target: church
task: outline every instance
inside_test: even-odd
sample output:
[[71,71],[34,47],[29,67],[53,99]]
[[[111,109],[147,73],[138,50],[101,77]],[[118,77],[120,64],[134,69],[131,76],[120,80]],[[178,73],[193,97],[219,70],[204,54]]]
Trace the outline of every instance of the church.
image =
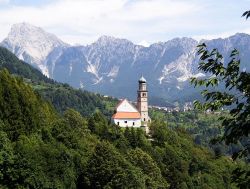
[[139,82],[139,87],[137,93],[137,108],[126,99],[120,101],[118,105],[116,107],[114,115],[112,117],[112,121],[117,125],[121,127],[127,127],[144,128],[148,133],[148,123],[150,122],[150,118],[148,114],[148,95],[146,79],[143,76],[139,79],[138,84]]

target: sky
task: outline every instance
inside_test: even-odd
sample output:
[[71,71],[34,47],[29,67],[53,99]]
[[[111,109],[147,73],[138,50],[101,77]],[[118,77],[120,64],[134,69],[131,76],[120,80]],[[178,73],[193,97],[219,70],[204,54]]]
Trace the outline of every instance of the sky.
[[198,40],[203,39],[224,38],[239,32],[250,33],[250,21],[241,17],[244,11],[250,9],[250,0],[154,0],[0,0],[0,41],[2,41],[8,34],[12,25],[16,23],[26,22],[36,26],[42,27],[45,30],[56,35],[65,42],[72,44],[81,44],[85,45],[93,42],[103,35],[113,36],[119,38],[125,38],[137,44],[148,45],[156,42],[169,40],[176,37],[192,37]]

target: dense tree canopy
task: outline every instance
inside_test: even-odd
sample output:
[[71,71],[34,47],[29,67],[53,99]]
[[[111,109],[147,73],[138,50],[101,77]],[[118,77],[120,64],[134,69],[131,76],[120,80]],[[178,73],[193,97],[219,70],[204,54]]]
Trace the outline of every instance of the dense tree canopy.
[[[235,49],[231,52],[230,58],[232,59],[227,63],[224,63],[223,55],[216,49],[209,50],[205,44],[201,44],[198,51],[201,61],[199,69],[210,75],[208,78],[200,79],[193,78],[192,81],[196,87],[198,85],[208,87],[202,93],[206,101],[205,103],[195,102],[196,107],[205,110],[215,111],[225,107],[229,107],[230,111],[228,116],[221,117],[222,121],[222,125],[224,128],[224,133],[222,140],[226,142],[226,144],[236,143],[240,142],[243,144],[243,149],[233,154],[233,159],[240,158],[245,158],[249,163],[250,151],[250,142],[241,142],[245,140],[249,140],[250,128],[250,73],[245,71],[241,71],[240,66],[239,52]],[[237,171],[237,175],[245,178],[243,179],[248,181],[239,183],[242,188],[247,188],[250,181],[250,173],[246,170],[241,171]],[[223,85],[224,89],[222,90],[216,89],[219,85]]]
[[34,92],[32,88],[21,79],[12,76],[4,69],[0,74],[0,91],[1,95],[0,102],[0,188],[7,188],[216,188],[235,188],[230,179],[230,174],[237,164],[232,164],[231,160],[223,156],[217,158],[205,148],[195,145],[191,137],[185,131],[166,128],[164,122],[154,121],[151,126],[153,138],[149,140],[141,129],[130,128],[122,129],[112,124],[98,110],[87,119],[73,109],[68,109],[61,115],[57,113],[53,107]]
[[90,92],[76,89],[74,89],[67,84],[58,83],[53,80],[48,78],[39,71],[28,64],[20,60],[13,54],[8,50],[0,46],[0,69],[6,69],[12,74],[22,77],[25,81],[31,85],[33,89],[37,92],[45,99],[52,103],[58,112],[62,114],[69,108],[73,108],[82,114],[82,115],[87,116],[91,115],[97,109],[101,110],[104,115],[109,116],[112,114],[112,110],[108,106],[112,105],[117,102],[117,99],[109,98],[104,98],[102,95],[91,93]]
[[45,76],[38,70],[34,68],[30,65],[20,60],[13,54],[10,51],[3,47],[0,47],[0,69],[7,68],[10,73],[21,76],[24,78],[31,80],[34,82],[57,83],[50,79]]

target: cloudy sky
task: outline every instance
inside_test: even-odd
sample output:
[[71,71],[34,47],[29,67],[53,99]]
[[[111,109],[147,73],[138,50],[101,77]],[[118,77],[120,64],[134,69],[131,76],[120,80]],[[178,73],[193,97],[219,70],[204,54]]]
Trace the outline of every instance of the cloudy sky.
[[7,36],[12,24],[23,22],[42,27],[47,31],[56,35],[66,42],[73,44],[88,44],[95,41],[99,37],[103,35],[110,35],[116,37],[128,39],[138,44],[148,44],[160,41],[165,41],[177,37],[193,37],[197,39],[208,39],[222,37],[226,37],[238,32],[250,33],[250,21],[240,17],[244,11],[250,9],[250,0],[154,0],[0,0],[0,41]]

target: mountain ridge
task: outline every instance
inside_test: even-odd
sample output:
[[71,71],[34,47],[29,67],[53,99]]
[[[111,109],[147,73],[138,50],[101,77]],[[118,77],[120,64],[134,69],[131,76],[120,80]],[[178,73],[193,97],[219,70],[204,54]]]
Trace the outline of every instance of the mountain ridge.
[[55,48],[61,46],[70,46],[65,43],[53,34],[45,32],[41,27],[36,27],[24,22],[23,23],[15,24],[11,27],[11,30],[6,38],[2,42],[1,44],[15,54],[16,54],[18,58],[31,64],[35,67],[41,70],[44,74],[48,76],[48,71],[46,67],[43,63],[51,51]]
[[106,108],[106,103],[110,104],[117,103],[117,99],[111,98],[106,98],[100,94],[96,94],[86,91],[75,89],[64,83],[57,82],[49,78],[42,74],[39,70],[17,58],[16,56],[7,49],[3,47],[0,47],[0,70],[8,70],[9,73],[19,78],[32,87],[34,91],[40,95],[44,99],[51,103],[59,113],[63,114],[63,112],[70,108],[75,109],[83,115],[88,116],[94,113],[97,107],[105,116],[109,117],[113,114],[113,109]]
[[[109,36],[102,36],[96,41],[88,45],[71,46],[63,42],[50,48],[50,50],[45,59],[37,62],[30,55],[25,61],[38,67],[44,74],[57,81],[61,82],[65,82],[76,88],[83,88],[95,92],[99,92],[103,94],[124,98],[135,99],[137,86],[137,81],[142,73],[147,78],[151,97],[163,98],[167,101],[181,101],[182,99],[193,100],[192,98],[187,98],[191,93],[199,93],[191,87],[189,83],[189,77],[201,77],[205,75],[197,69],[199,60],[196,51],[197,45],[201,42],[206,42],[209,48],[215,47],[219,49],[226,57],[234,47],[238,48],[242,54],[243,65],[246,70],[250,70],[247,61],[249,57],[247,51],[250,47],[250,35],[241,33],[238,33],[234,35],[223,39],[204,40],[198,41],[194,39],[186,37],[169,40],[165,42],[160,42],[152,44],[148,47],[137,45],[126,39],[122,39]],[[6,47],[18,56],[18,51],[12,51],[19,48],[17,45],[10,46],[7,38],[0,44]],[[30,36],[25,37],[30,39]]]

